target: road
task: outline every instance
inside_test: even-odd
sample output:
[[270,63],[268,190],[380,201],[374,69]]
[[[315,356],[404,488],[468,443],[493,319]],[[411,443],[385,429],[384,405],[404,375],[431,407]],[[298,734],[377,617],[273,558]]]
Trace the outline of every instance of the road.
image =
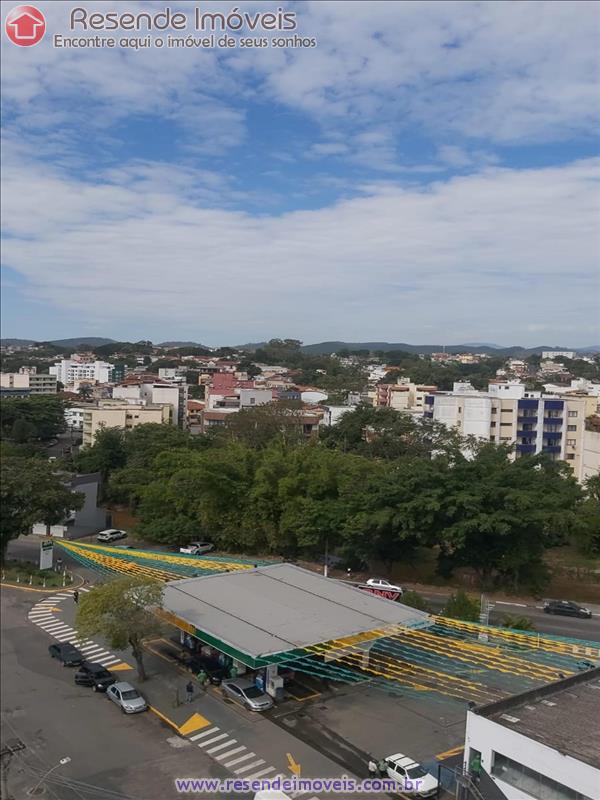
[[[172,782],[176,776],[230,777],[226,771],[191,743],[173,735],[172,731],[151,714],[123,715],[103,696],[73,684],[73,670],[62,667],[47,655],[48,636],[27,621],[27,611],[32,605],[31,594],[3,589],[1,598],[3,648],[1,656],[2,692],[2,743],[16,737],[24,742],[25,749],[9,757],[3,756],[2,800],[23,800],[36,796],[58,800],[105,800],[113,799],[160,800],[177,796]],[[45,773],[67,756],[70,762],[55,769],[34,795],[28,795]]]
[[[584,619],[564,617],[546,614],[542,608],[541,602],[536,603],[532,601],[525,604],[521,602],[496,601],[490,615],[490,624],[501,624],[503,619],[506,615],[526,617],[531,620],[536,632],[600,642],[600,614],[594,614],[591,619]],[[433,610],[437,612],[441,611],[447,600],[448,594],[433,592],[420,592],[425,598]]]

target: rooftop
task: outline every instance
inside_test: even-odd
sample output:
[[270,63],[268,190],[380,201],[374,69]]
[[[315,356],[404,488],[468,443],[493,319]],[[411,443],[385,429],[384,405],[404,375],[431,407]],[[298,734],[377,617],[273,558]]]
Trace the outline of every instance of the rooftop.
[[562,680],[474,709],[473,713],[486,717],[501,725],[592,766],[600,768],[600,684],[600,667],[579,673]]
[[430,624],[428,615],[399,603],[382,599],[337,580],[328,578],[291,564],[281,563],[240,571],[210,575],[170,582],[164,588],[164,608],[206,634],[255,659],[394,625],[421,626]]

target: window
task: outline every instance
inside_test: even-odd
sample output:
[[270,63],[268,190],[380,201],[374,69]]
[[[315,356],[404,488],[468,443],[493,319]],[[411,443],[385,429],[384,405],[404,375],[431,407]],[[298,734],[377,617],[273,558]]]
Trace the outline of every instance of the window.
[[575,454],[573,453],[569,453],[567,454],[566,455],[566,459],[569,460],[575,460]]
[[578,411],[569,410],[568,413],[568,417],[572,417],[573,418],[578,416]]
[[566,442],[567,446],[572,447],[576,447],[576,444],[577,440],[575,439],[567,439]]
[[577,425],[568,425],[567,427],[567,431],[570,432],[576,432],[577,430]]
[[493,751],[492,775],[496,777],[517,789],[532,796],[546,800],[592,800],[586,796],[574,790],[511,759]]
[[[502,408],[501,411],[503,413],[512,413],[513,409],[511,408]],[[533,416],[535,416],[534,414]]]
[[512,422],[501,422],[501,427],[510,427],[512,426]]
[[495,428],[497,425],[496,421],[492,421],[490,426],[491,428]]
[[497,409],[496,407],[492,407],[491,412],[492,414],[496,414],[497,413]]

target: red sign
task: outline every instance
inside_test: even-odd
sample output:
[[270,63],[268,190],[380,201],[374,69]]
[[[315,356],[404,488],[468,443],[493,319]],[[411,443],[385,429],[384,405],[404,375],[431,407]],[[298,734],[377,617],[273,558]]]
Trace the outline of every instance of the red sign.
[[400,591],[389,590],[376,588],[368,585],[359,585],[358,588],[362,590],[383,598],[395,601],[399,600],[402,596],[402,592]]
[[14,8],[10,11],[5,20],[5,31],[8,38],[16,45],[26,47],[35,45],[43,38],[46,28],[46,23],[45,18],[42,12],[34,6],[26,5],[22,5]]

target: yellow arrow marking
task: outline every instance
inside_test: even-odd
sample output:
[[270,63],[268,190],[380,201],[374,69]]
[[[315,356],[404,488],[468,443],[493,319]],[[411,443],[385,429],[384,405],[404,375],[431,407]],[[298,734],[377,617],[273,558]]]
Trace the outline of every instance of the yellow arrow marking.
[[211,725],[211,723],[201,715],[195,712],[184,724],[178,727],[178,730],[181,735],[186,735]]
[[291,754],[287,753],[288,764],[290,771],[298,777],[300,777],[301,771],[301,765],[296,762]]
[[133,669],[133,667],[124,662],[122,662],[110,667],[110,671],[117,671],[128,670]]

